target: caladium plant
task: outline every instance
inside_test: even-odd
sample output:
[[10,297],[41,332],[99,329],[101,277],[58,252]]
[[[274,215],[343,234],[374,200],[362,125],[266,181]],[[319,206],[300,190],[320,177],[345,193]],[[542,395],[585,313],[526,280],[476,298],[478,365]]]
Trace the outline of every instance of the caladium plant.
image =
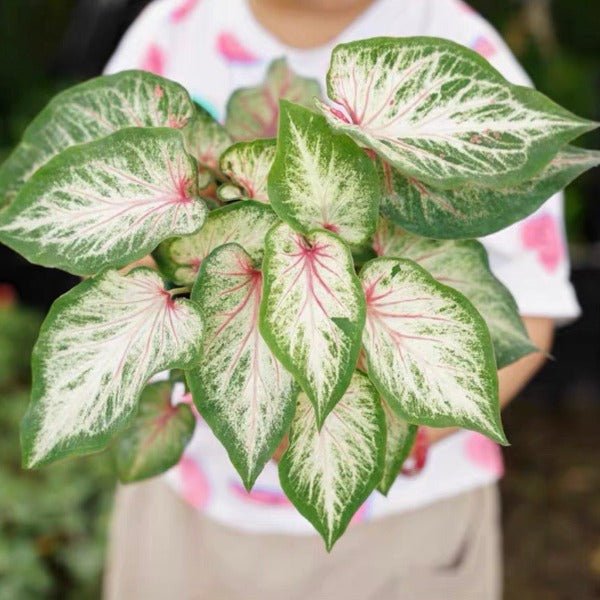
[[[478,431],[500,443],[506,442],[500,418],[497,370],[536,350],[527,336],[511,294],[491,273],[484,247],[470,237],[487,235],[523,218],[584,171],[600,163],[600,153],[567,145],[597,124],[575,116],[536,91],[512,85],[476,53],[448,41],[423,37],[369,39],[335,47],[327,79],[327,98],[320,98],[318,83],[295,75],[281,59],[272,64],[262,85],[233,93],[224,126],[217,122],[176,83],[138,70],[97,78],[58,95],[27,129],[22,142],[0,169],[0,240],[34,262],[88,278],[55,302],[43,326],[33,356],[33,399],[22,426],[23,462],[32,468],[66,456],[99,450],[113,443],[119,477],[128,482],[155,475],[176,463],[192,434],[194,407],[223,444],[248,490],[284,439],[290,442],[279,466],[282,487],[296,508],[317,528],[330,550],[371,491],[388,492],[409,452],[419,425],[456,426]],[[183,378],[195,406],[170,404],[171,381],[149,382],[157,372],[170,369]],[[157,267],[119,270],[151,252]]]

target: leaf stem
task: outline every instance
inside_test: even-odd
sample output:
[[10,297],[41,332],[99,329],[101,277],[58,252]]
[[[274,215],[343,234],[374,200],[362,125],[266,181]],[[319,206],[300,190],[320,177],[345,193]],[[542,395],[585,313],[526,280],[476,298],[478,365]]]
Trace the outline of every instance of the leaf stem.
[[177,288],[173,288],[167,291],[171,296],[172,297],[179,295],[185,294],[189,294],[191,292],[191,288],[189,287],[179,287]]

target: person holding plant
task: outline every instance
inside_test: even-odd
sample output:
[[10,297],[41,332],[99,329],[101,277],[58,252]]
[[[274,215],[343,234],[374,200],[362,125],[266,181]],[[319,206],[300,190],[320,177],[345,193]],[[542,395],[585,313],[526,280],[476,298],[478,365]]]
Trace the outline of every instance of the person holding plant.
[[[502,474],[502,457],[495,443],[473,431],[422,427],[416,435],[413,453],[399,475],[389,473],[385,484],[367,498],[355,514],[349,530],[328,555],[305,518],[296,512],[280,486],[276,465],[280,452],[267,464],[250,491],[246,491],[226,453],[204,421],[209,414],[199,415],[196,433],[178,464],[163,477],[120,488],[117,495],[105,584],[104,598],[206,598],[215,599],[260,598],[495,599],[501,596],[501,557],[497,482]],[[107,67],[108,74],[130,69],[144,69],[180,82],[207,113],[222,121],[231,92],[259,84],[272,60],[285,56],[291,69],[302,77],[324,81],[332,49],[339,44],[374,37],[433,36],[450,40],[477,51],[511,82],[528,86],[529,80],[496,32],[461,0],[156,0],[146,9],[128,33]],[[551,347],[554,323],[576,318],[580,310],[568,278],[569,268],[564,236],[561,194],[555,194],[538,210],[520,222],[482,239],[495,275],[513,294],[531,342],[524,339],[517,360],[495,345],[501,406],[508,404],[539,369]],[[278,62],[269,69],[270,84],[265,95],[268,116],[249,108],[260,130],[248,122],[230,123],[237,139],[277,136],[277,96],[293,99],[295,79],[284,63]],[[38,260],[58,260],[55,253],[44,254],[13,232],[19,211],[26,210],[31,184],[6,213],[3,235]],[[55,449],[46,439],[40,448],[36,413],[29,417],[28,466],[44,463]],[[373,254],[384,257],[404,233],[381,221],[372,243]],[[290,136],[294,115],[316,129],[321,126],[303,108],[287,104],[279,126]],[[93,270],[78,253],[67,266],[78,275],[98,271],[105,263],[96,257]],[[332,108],[327,119],[342,129],[362,116]],[[154,132],[134,132],[140,148],[153,148]],[[453,285],[451,266],[441,259],[438,280]],[[179,135],[162,131],[171,152],[181,152]],[[148,293],[148,271],[136,271],[131,280]],[[323,219],[320,237],[339,233],[339,224]],[[182,177],[177,198],[185,205],[191,178]],[[167,307],[177,306],[174,297],[188,288],[166,290]],[[477,147],[495,133],[487,130],[468,141]],[[200,315],[189,305],[187,319],[201,329]],[[98,283],[87,280],[77,293],[83,298]],[[181,383],[175,383],[174,396],[189,402]],[[273,166],[284,170],[290,163],[277,155]],[[158,85],[152,90],[157,104],[166,92]],[[116,288],[125,283],[113,272],[107,273]],[[383,177],[393,187],[393,176],[383,165]],[[205,218],[204,208],[195,204],[196,219]],[[79,151],[76,147],[60,160],[72,160]],[[365,294],[375,296],[379,276]],[[500,426],[494,439],[505,442]],[[366,157],[354,146],[358,162]],[[392,279],[400,268],[398,264],[389,271]],[[117,143],[134,139],[117,135]],[[502,285],[495,284],[499,294],[506,294]],[[414,260],[428,261],[427,252]],[[476,253],[472,241],[464,245]],[[43,168],[49,172],[61,162]]]
[[[224,450],[201,419],[192,441],[178,465],[164,477],[118,489],[104,591],[106,600],[163,598],[258,599],[276,598],[297,599],[492,599],[501,598],[501,548],[497,483],[502,474],[502,459],[498,446],[478,433],[423,427],[418,436],[419,449],[431,445],[424,467],[416,477],[399,476],[386,498],[373,492],[357,513],[349,530],[329,555],[306,521],[294,511],[279,485],[275,461],[268,463],[250,493],[244,489]],[[446,38],[478,51],[512,83],[530,85],[527,77],[495,30],[461,0],[154,0],[132,26],[106,68],[108,74],[128,69],[146,69],[184,84],[196,102],[218,119],[223,119],[227,99],[234,90],[259,84],[271,60],[285,56],[293,72],[323,82],[332,48],[340,43],[379,36],[433,36]],[[531,341],[538,350],[499,370],[501,405],[509,403],[540,368],[550,350],[555,322],[574,319],[580,311],[569,279],[569,266],[564,237],[562,195],[557,193],[529,218],[483,239],[494,273],[514,295]]]

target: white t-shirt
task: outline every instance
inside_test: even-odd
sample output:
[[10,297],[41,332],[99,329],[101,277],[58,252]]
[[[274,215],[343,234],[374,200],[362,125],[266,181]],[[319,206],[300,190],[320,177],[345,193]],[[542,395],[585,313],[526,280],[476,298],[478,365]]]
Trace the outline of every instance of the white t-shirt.
[[[324,80],[331,50],[337,43],[377,36],[404,36],[427,35],[446,38],[477,50],[513,83],[528,85],[529,80],[496,31],[463,2],[455,0],[377,0],[333,41],[316,49],[301,50],[285,46],[256,20],[245,0],[156,0],[147,7],[128,32],[107,67],[107,73],[136,68],[147,69],[184,84],[195,99],[219,119],[223,118],[227,98],[238,87],[256,85],[262,81],[267,66],[275,57],[286,56],[292,69],[302,76]],[[312,526],[292,507],[279,486],[276,463],[268,462],[250,494],[245,491],[223,448],[205,423],[200,421],[192,441],[179,464],[166,474],[166,480],[191,504],[218,521],[248,531],[308,534],[314,532]],[[488,251],[492,270],[513,293],[522,315],[552,317],[559,321],[570,320],[579,314],[578,303],[568,278],[569,267],[564,238],[562,195],[557,194],[527,219],[482,240]],[[459,432],[432,447],[424,472],[415,477],[399,477],[386,498],[374,492],[357,513],[354,520],[361,521],[409,510],[495,481],[502,476],[503,466],[500,449],[485,437],[471,432]]]

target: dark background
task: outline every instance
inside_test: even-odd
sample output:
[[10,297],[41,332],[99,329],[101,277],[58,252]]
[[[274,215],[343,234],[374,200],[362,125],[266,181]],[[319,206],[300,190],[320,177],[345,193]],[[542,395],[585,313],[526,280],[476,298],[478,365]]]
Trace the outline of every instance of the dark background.
[[[553,360],[504,415],[511,446],[505,452],[508,473],[502,484],[505,528],[506,598],[517,600],[586,600],[600,597],[600,434],[600,234],[600,168],[582,177],[567,190],[566,217],[573,264],[573,278],[584,313],[580,321],[558,332]],[[0,599],[55,598],[97,598],[113,479],[110,461],[103,455],[68,461],[34,473],[24,473],[19,466],[18,424],[27,402],[28,354],[42,312],[56,296],[72,286],[75,280],[62,272],[32,266],[6,248],[0,247],[0,552]],[[99,73],[128,25],[148,2],[144,0],[0,0],[0,162],[7,155],[29,121],[59,89]],[[501,32],[540,90],[573,112],[600,121],[600,1],[585,0],[471,0],[471,4],[493,23]],[[581,141],[588,147],[600,148],[600,133],[594,132]],[[13,288],[21,302],[17,303],[11,297]]]

